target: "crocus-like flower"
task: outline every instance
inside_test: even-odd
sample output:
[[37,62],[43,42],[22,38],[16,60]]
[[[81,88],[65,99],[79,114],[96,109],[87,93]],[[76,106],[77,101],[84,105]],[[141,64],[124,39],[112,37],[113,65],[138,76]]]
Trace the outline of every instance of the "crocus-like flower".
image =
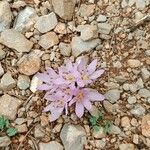
[[74,98],[69,102],[69,106],[70,106],[75,103],[76,103],[75,106],[75,111],[76,115],[80,118],[83,116],[84,112],[84,108],[85,108],[89,111],[91,111],[92,107],[92,103],[90,102],[96,101],[100,101],[104,100],[104,96],[97,91],[93,89],[89,88],[81,88],[79,89],[77,88],[74,93]]
[[80,76],[78,76],[77,82],[80,87],[84,87],[84,86],[89,84],[93,82],[94,81],[104,73],[104,70],[102,69],[96,70],[97,63],[97,59],[93,60],[88,66],[85,59],[86,58],[81,58],[78,63],[79,63],[78,68],[79,73],[80,71]]

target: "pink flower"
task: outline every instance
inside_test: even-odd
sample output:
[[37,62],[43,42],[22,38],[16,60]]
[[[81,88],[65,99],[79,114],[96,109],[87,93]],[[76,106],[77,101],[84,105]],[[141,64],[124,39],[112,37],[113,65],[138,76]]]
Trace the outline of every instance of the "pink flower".
[[79,88],[81,89],[76,89],[74,93],[74,98],[69,102],[69,106],[70,106],[75,103],[76,103],[75,106],[75,111],[76,115],[80,118],[83,116],[84,112],[84,108],[85,108],[89,111],[91,111],[92,107],[92,103],[90,102],[96,101],[100,101],[104,100],[104,96],[97,91],[93,89],[89,88]]
[[104,73],[104,70],[102,69],[96,70],[97,63],[97,59],[93,60],[88,66],[85,59],[86,58],[81,58],[79,61],[78,70],[80,74],[80,75],[77,80],[77,82],[80,87],[84,87],[84,86],[89,84],[93,82],[94,81]]

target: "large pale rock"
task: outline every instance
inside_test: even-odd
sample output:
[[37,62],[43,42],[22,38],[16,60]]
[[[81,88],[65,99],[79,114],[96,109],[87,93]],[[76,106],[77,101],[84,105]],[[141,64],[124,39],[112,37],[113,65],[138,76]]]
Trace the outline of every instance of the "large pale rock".
[[35,19],[37,16],[35,9],[31,7],[26,7],[26,8],[20,11],[15,21],[14,28],[16,30],[20,32],[25,32],[30,29],[33,25],[35,21]]
[[62,141],[65,148],[65,150],[83,150],[83,147],[86,141],[86,134],[83,128],[82,127],[82,126],[77,125],[77,126],[65,124],[62,129],[60,135],[60,137]]
[[24,35],[23,35],[17,31],[13,29],[8,29],[6,30],[1,33],[0,42],[1,43],[6,46],[10,48],[14,49],[19,52],[21,53],[24,52],[29,52],[31,49],[33,45],[33,42],[30,41],[25,38]]
[[6,30],[4,29],[8,29],[10,26],[12,19],[13,15],[10,9],[9,3],[5,1],[0,1],[0,32]]
[[79,37],[73,37],[71,44],[72,48],[72,54],[76,57],[81,54],[85,52],[89,52],[90,51],[100,44],[101,43],[100,39],[95,39],[88,41],[84,41]]
[[57,18],[54,12],[51,12],[50,14],[39,17],[35,25],[35,28],[41,32],[41,33],[45,33],[53,29],[54,29],[57,24],[58,23]]
[[6,94],[0,97],[0,109],[1,107],[0,111],[0,115],[2,115],[11,120],[17,119],[16,118],[17,110],[18,108],[21,104],[22,103],[21,100],[18,99],[7,94]]
[[66,20],[71,20],[73,17],[75,5],[75,0],[52,0],[52,3],[55,13],[63,19]]

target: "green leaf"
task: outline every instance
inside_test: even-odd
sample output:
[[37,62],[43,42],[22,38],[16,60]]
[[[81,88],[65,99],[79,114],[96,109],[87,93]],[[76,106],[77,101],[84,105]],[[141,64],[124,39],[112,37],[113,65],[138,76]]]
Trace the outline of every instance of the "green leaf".
[[92,117],[91,116],[89,120],[91,124],[93,126],[97,124],[97,117],[93,116]]
[[93,129],[97,132],[100,130],[100,127],[96,125],[92,127],[94,128]]
[[17,133],[17,129],[15,128],[8,128],[6,132],[7,132],[7,135],[11,137],[12,136],[16,135]]
[[111,128],[110,128],[112,124],[112,121],[107,120],[105,121],[104,122],[104,132],[106,133],[110,133],[111,132]]
[[0,119],[0,130],[3,130],[9,126],[9,120],[7,119],[3,116],[1,116]]
[[102,112],[99,112],[98,116],[98,120],[103,120],[104,115],[103,114]]

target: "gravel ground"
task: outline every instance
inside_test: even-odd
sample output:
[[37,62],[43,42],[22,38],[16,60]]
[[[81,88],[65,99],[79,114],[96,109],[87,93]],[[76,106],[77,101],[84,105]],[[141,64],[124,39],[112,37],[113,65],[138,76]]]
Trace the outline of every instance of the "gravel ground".
[[[18,134],[10,139],[4,132],[0,132],[0,149],[5,150],[100,150],[146,150],[150,149],[150,0],[1,0],[0,3],[0,109],[0,115],[6,116],[14,127],[18,129]],[[105,69],[105,74],[90,87],[93,87],[105,95],[106,99],[102,102],[95,102],[91,115],[95,114],[99,111],[103,112],[104,116],[112,122],[109,135],[105,133],[103,128],[96,132],[92,129],[88,119],[90,115],[88,112],[79,120],[71,108],[70,115],[61,117],[56,121],[51,124],[48,120],[48,113],[43,113],[42,111],[46,104],[43,98],[44,93],[37,91],[36,87],[41,83],[34,75],[38,72],[44,71],[46,67],[53,67],[54,69],[61,65],[65,60],[69,58],[73,61],[82,56],[86,57],[90,61],[97,57],[98,61],[98,66]]]

